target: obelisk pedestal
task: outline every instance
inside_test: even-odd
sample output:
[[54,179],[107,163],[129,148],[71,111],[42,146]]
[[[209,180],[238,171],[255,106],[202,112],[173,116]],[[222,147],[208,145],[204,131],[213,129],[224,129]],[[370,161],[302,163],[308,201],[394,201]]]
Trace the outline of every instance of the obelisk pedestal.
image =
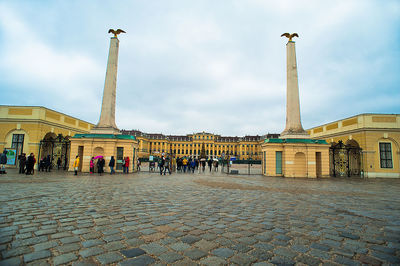
[[310,138],[309,134],[304,130],[301,123],[300,112],[300,105],[299,94],[298,79],[297,66],[295,46],[295,42],[289,41],[286,46],[287,54],[287,90],[286,113],[286,125],[285,129],[281,134],[280,138]]

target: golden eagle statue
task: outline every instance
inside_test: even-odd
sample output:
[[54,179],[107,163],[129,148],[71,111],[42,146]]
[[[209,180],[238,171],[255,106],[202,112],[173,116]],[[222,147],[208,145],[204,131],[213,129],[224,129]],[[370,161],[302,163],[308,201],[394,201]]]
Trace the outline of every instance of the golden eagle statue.
[[108,33],[113,33],[115,38],[117,38],[117,34],[118,35],[121,33],[126,33],[124,30],[120,29],[115,30],[111,29],[109,29]]
[[284,33],[280,36],[283,37],[284,36],[288,38],[289,40],[289,42],[291,42],[293,37],[299,37],[297,33],[290,34],[288,33]]

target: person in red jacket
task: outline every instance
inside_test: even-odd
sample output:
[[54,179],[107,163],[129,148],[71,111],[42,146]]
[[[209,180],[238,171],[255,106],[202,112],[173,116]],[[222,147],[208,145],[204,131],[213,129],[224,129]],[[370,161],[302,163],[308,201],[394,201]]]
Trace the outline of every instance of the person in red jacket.
[[125,168],[124,168],[126,172],[124,173],[128,174],[129,172],[129,165],[130,161],[129,157],[126,157],[125,162]]

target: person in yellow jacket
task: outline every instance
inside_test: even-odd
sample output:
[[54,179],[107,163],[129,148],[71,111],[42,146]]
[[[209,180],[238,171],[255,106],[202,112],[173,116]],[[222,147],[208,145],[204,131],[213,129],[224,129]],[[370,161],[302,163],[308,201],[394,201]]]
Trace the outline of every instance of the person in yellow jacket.
[[188,161],[185,156],[184,159],[182,160],[183,170],[185,174],[187,168],[188,162]]
[[73,164],[74,169],[75,173],[74,175],[77,175],[79,164],[80,160],[78,155],[77,155],[75,160]]

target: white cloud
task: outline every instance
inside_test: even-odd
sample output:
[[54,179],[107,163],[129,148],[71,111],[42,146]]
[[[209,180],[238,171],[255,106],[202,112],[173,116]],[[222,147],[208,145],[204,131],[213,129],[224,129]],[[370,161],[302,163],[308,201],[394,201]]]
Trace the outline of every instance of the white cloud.
[[[58,49],[52,45],[43,41],[40,37],[40,32],[36,32],[31,28],[29,24],[19,17],[13,10],[3,6],[0,12],[0,23],[2,31],[6,37],[0,53],[0,66],[3,72],[7,74],[7,79],[18,86],[25,87],[39,95],[44,99],[46,94],[50,94],[54,97],[62,97],[59,99],[54,99],[54,102],[60,101],[60,104],[68,109],[68,102],[76,102],[88,107],[90,111],[99,104],[99,97],[94,97],[96,91],[100,91],[95,86],[103,82],[98,82],[103,76],[104,70],[92,59],[76,50],[66,51]],[[39,104],[48,106],[48,102]],[[86,101],[91,98],[93,101]]]
[[[0,44],[0,68],[6,76],[2,80],[20,90],[31,90],[37,93],[25,96],[35,102],[96,123],[98,119],[108,50],[107,28],[116,26],[125,29],[128,33],[120,36],[116,119],[118,127],[126,129],[134,128],[148,132],[162,132],[168,134],[185,134],[203,130],[225,135],[263,134],[269,132],[281,132],[285,126],[286,60],[285,39],[278,37],[284,32],[298,32],[300,36],[296,41],[302,121],[305,128],[364,112],[399,112],[399,85],[400,52],[397,46],[400,8],[398,1],[306,1],[276,1],[250,0],[246,1],[207,1],[195,2],[179,1],[150,3],[133,1],[96,6],[75,1],[51,4],[51,8],[42,8],[44,4],[27,3],[23,10],[8,4],[0,4],[0,36],[4,36]],[[42,12],[35,22],[27,12]],[[79,11],[69,18],[68,14],[79,6]],[[75,28],[82,23],[78,34]],[[39,33],[44,24],[46,29]]]

